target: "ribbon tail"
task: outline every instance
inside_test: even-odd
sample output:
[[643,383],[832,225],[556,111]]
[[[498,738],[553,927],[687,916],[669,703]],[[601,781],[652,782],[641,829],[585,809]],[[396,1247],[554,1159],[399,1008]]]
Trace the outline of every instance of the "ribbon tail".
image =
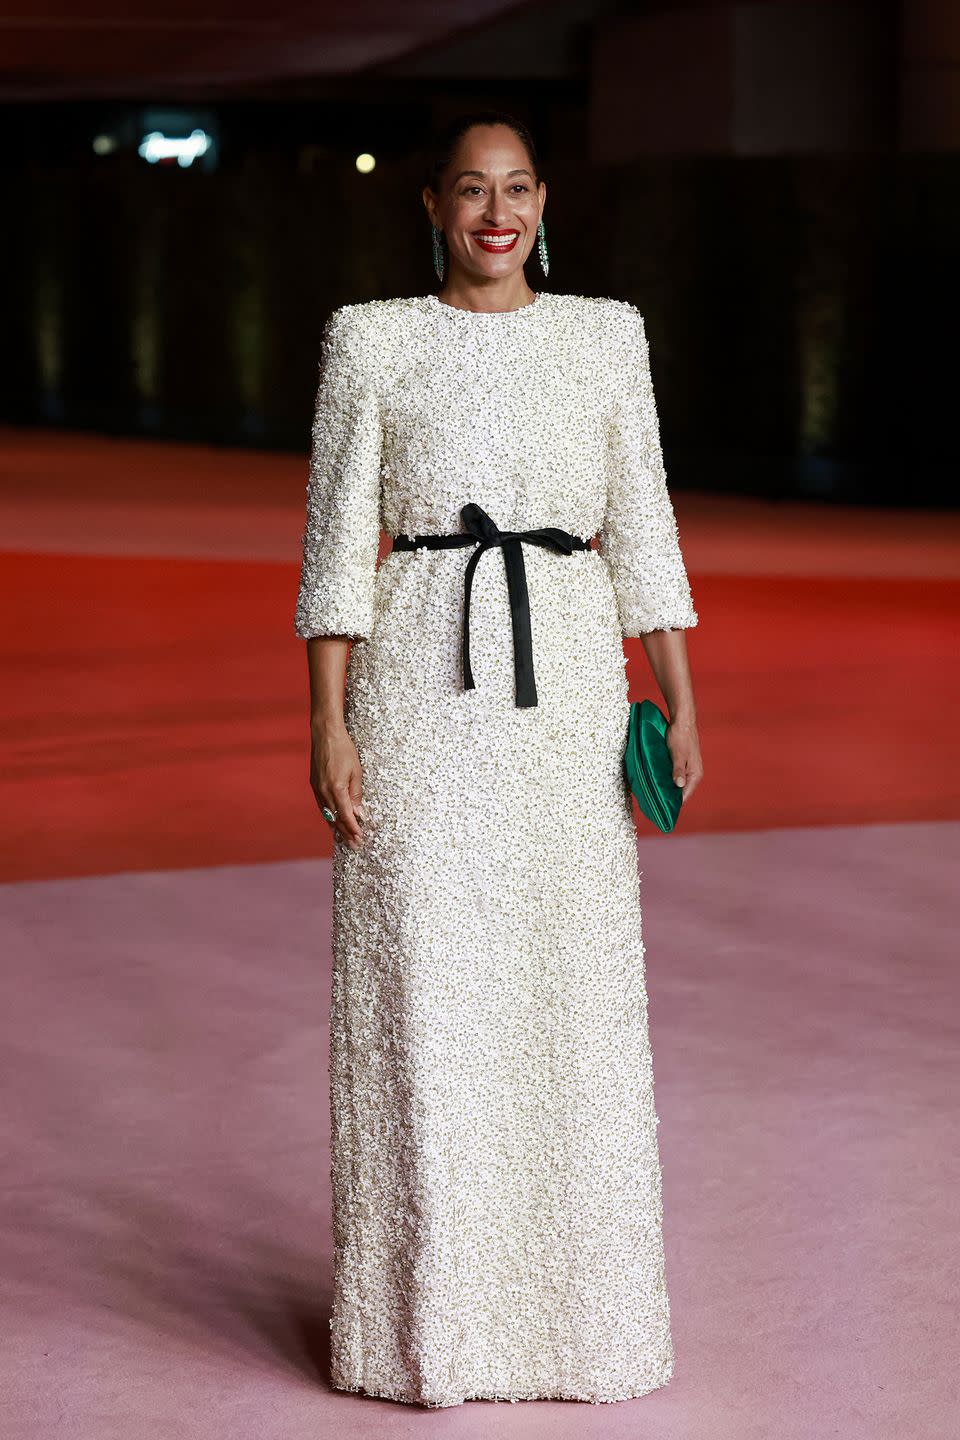
[[521,539],[509,538],[502,542],[513,630],[516,706],[531,707],[538,704],[534,673],[531,620],[526,572]]
[[478,561],[486,546],[482,543],[477,545],[467,562],[464,574],[464,590],[462,644],[462,672],[464,689],[475,689],[475,684],[470,661],[469,616],[473,577]]

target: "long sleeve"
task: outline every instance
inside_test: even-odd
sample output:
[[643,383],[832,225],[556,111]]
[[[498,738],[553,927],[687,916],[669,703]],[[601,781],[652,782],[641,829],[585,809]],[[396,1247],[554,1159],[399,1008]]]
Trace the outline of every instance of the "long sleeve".
[[634,637],[659,629],[690,628],[698,623],[679,542],[677,523],[667,487],[643,316],[631,304],[616,301],[612,324],[620,339],[614,353],[615,391],[608,415],[608,481],[606,511],[597,546],[611,569],[624,637]]
[[318,635],[343,635],[358,639],[369,638],[373,624],[374,588],[380,537],[380,480],[381,438],[379,405],[371,367],[374,361],[351,305],[331,312],[324,328],[321,345],[320,376],[313,421],[301,573],[295,613],[295,633],[303,639]]

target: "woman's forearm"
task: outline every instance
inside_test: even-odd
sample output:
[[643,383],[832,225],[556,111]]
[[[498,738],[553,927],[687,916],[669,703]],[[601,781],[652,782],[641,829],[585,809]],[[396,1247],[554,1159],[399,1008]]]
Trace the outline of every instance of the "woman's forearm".
[[651,631],[641,637],[652,670],[668,707],[670,721],[688,722],[696,720],[696,709],[684,629]]
[[344,727],[344,693],[346,665],[350,644],[349,636],[324,636],[310,637],[306,642],[310,688],[310,724],[313,731],[335,731]]

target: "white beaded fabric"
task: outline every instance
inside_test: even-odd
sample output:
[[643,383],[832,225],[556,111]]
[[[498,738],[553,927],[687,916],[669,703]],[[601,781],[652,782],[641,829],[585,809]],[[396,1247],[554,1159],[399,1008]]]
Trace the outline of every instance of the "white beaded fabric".
[[[664,1264],[661,1185],[633,809],[623,770],[629,706],[622,637],[697,624],[663,466],[643,318],[629,302],[545,293],[516,311],[476,314],[424,296],[346,305],[324,327],[295,634],[351,636],[344,718],[361,758],[368,841],[357,851],[334,839],[330,1080],[334,1254],[331,1379],[334,1387],[436,1408],[473,1398],[619,1401],[667,1384],[674,1362]],[[474,690],[462,688],[463,572],[474,547],[391,551],[377,567],[379,535],[463,531],[459,508],[476,501],[504,531],[554,526],[598,541],[598,547],[566,554],[524,542],[538,704],[515,704],[513,643],[503,552],[494,545],[478,561],[469,612]]]

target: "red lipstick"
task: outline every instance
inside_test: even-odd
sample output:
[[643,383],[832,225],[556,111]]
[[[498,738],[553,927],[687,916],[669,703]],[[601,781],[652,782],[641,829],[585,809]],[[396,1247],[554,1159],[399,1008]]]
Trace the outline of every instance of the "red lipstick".
[[519,232],[512,229],[485,229],[473,233],[473,238],[480,247],[489,253],[507,253],[514,248],[519,238]]

